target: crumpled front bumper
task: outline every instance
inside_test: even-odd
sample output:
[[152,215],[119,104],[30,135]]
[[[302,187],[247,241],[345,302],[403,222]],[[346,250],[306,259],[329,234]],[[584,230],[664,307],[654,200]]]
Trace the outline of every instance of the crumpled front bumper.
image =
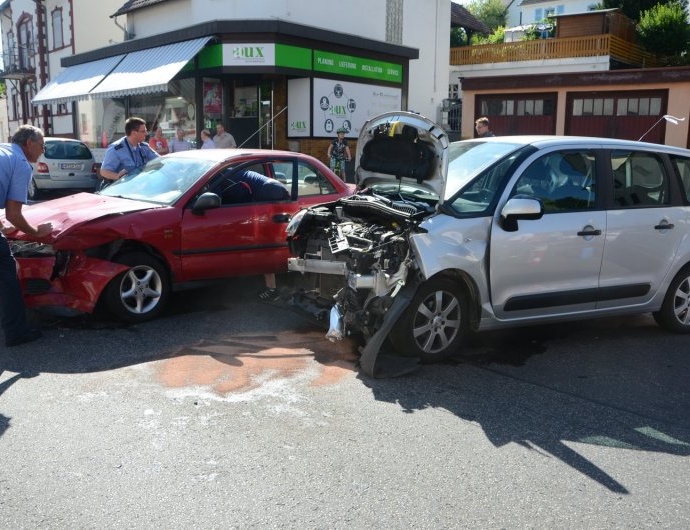
[[56,256],[36,257],[17,257],[18,274],[26,306],[30,308],[56,309],[63,313],[92,313],[106,285],[119,273],[129,268],[127,266],[77,253],[70,255],[69,261],[63,266],[61,271],[55,271]]

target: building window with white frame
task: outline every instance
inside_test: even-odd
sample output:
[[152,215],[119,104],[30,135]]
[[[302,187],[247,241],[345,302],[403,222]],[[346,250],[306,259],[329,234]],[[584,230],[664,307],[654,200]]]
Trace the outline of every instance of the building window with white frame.
[[53,45],[53,49],[56,49],[64,47],[63,25],[62,8],[56,8],[51,14],[52,27]]

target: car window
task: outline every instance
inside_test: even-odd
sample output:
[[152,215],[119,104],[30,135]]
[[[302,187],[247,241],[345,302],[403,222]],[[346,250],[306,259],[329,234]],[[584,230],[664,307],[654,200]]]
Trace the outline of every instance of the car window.
[[690,159],[685,158],[681,157],[671,156],[671,159],[677,170],[680,176],[683,190],[686,201],[690,202]]
[[545,213],[549,213],[584,210],[595,208],[596,202],[595,153],[590,151],[582,151],[567,150],[550,153],[539,158],[530,164],[522,174],[512,190],[511,197],[520,194],[535,197],[542,201]]
[[614,151],[611,155],[611,163],[614,181],[614,208],[625,208],[646,207],[670,204],[669,179],[662,160],[655,153],[631,151]]
[[88,160],[92,159],[92,153],[86,145],[79,142],[62,142],[64,141],[54,142],[49,141],[45,143],[44,157],[48,159]]
[[333,194],[338,192],[335,187],[326,176],[321,173],[317,168],[303,161],[297,161],[295,174],[295,164],[292,161],[274,162],[273,167],[275,178],[284,183],[290,190],[295,177],[297,181],[297,193],[298,197]]
[[162,204],[172,204],[188,190],[205,174],[210,170],[214,163],[210,161],[180,158],[169,156],[163,156],[150,161],[139,171],[132,172],[117,180],[98,193],[102,195],[113,196]]

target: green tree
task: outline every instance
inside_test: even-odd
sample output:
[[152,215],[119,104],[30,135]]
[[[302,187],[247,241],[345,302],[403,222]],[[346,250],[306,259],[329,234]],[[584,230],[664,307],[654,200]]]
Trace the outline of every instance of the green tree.
[[688,21],[687,3],[679,0],[672,0],[663,4],[659,3],[647,10],[642,12],[637,28],[638,37],[641,44],[647,51],[667,56],[679,56],[684,52],[688,51],[690,40],[690,25]]
[[[641,12],[649,10],[657,4],[666,3],[659,0],[602,0],[596,7],[599,9],[603,9],[620,8],[624,14],[633,20],[637,21],[641,20]],[[687,7],[687,0],[682,0],[683,8]]]
[[480,21],[493,30],[506,25],[507,11],[501,0],[474,0],[466,6],[467,10]]
[[464,46],[468,44],[467,40],[467,34],[464,28],[458,27],[454,27],[456,28],[451,28],[450,37],[450,47],[455,47]]

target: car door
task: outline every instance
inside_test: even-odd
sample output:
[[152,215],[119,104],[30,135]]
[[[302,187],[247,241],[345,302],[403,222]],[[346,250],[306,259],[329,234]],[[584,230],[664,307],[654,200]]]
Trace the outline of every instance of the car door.
[[539,219],[518,221],[517,231],[507,231],[501,226],[497,215],[491,232],[489,269],[491,301],[495,315],[500,319],[513,320],[594,310],[606,232],[606,212],[599,206],[595,151],[591,150],[561,150],[539,155],[527,163],[510,189],[510,196],[522,195],[539,199],[543,203],[544,213]]
[[[287,270],[288,253],[285,229],[292,215],[304,206],[329,201],[338,192],[326,176],[306,162],[295,158],[281,157],[224,169],[210,179],[207,191],[218,194],[221,199],[221,207],[196,213],[190,208],[185,209],[182,220],[180,260],[184,281],[259,274],[270,272],[283,272]],[[233,182],[233,174],[245,170],[250,170],[274,179],[286,188],[286,199],[257,202],[232,192],[240,190]]]
[[612,181],[612,195],[607,214],[607,234],[600,278],[600,299],[597,304],[598,309],[643,304],[653,297],[674,261],[674,257],[685,233],[682,228],[687,222],[686,208],[672,186],[670,172],[662,154],[648,151],[621,150],[610,152],[607,157]]

